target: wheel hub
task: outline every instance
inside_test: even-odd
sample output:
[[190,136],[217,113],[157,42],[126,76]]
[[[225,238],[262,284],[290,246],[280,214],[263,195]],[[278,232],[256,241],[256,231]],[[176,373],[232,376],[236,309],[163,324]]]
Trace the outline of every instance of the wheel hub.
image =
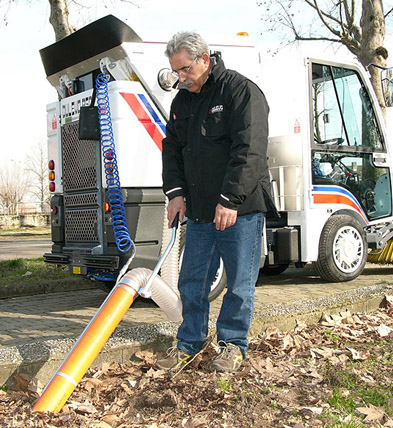
[[337,267],[342,271],[348,273],[355,271],[361,262],[363,254],[362,238],[358,231],[354,228],[347,226],[342,228],[337,232],[334,243],[334,260]]

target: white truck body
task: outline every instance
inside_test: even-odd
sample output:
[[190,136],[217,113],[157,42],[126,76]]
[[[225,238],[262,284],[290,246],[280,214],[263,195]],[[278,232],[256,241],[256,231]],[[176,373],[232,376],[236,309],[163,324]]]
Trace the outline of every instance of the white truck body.
[[[283,49],[274,56],[263,53],[245,38],[239,36],[228,42],[218,44],[208,40],[211,52],[220,52],[226,66],[240,72],[258,84],[265,94],[270,107],[268,162],[272,180],[272,191],[281,219],[267,219],[264,256],[261,262],[267,272],[294,262],[300,265],[310,262],[316,262],[318,272],[326,279],[332,281],[353,279],[360,274],[366,261],[368,249],[381,249],[392,235],[391,159],[389,142],[383,118],[366,72],[357,62],[319,52],[309,43]],[[119,173],[128,224],[138,251],[132,266],[152,267],[160,255],[165,200],[161,190],[161,143],[175,89],[164,91],[158,83],[157,75],[160,70],[168,67],[168,60],[164,55],[166,41],[143,41],[121,21],[109,16],[93,23],[65,39],[41,51],[48,79],[59,92],[61,100],[48,106],[47,111],[49,159],[54,161],[52,229],[53,249],[43,257],[47,262],[68,264],[72,272],[82,274],[117,273],[127,256],[117,252],[111,230],[111,215],[105,210],[106,184],[98,141],[80,141],[77,136],[80,106],[89,105],[95,76],[101,71],[111,76],[108,88]],[[105,31],[113,32],[112,42],[100,50],[99,46],[105,37]],[[60,54],[71,46],[80,49],[66,60]],[[97,34],[96,46],[87,41],[92,34]]]

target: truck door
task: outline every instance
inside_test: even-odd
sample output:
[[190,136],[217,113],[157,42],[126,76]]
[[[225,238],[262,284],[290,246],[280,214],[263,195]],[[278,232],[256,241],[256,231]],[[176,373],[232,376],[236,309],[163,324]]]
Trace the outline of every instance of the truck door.
[[388,154],[385,141],[381,133],[370,96],[359,72],[347,67],[311,62],[312,84],[311,92],[312,96],[313,140],[311,145],[313,200],[313,204],[331,204],[333,211],[348,210],[364,225],[392,214],[392,204]]

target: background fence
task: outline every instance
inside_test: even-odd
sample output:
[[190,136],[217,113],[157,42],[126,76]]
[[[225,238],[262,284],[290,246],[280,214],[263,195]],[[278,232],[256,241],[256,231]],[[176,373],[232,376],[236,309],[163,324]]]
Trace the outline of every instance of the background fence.
[[22,227],[50,227],[50,214],[21,214],[19,215],[0,215],[0,229],[16,229]]

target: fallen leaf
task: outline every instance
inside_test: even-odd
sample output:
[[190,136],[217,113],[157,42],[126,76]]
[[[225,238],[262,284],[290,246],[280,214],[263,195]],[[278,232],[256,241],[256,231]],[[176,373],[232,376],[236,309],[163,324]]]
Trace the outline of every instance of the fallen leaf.
[[24,391],[28,390],[28,386],[30,382],[29,376],[28,375],[24,373],[20,373],[20,374],[15,375],[13,379],[15,384],[15,389],[22,391]]
[[143,350],[145,351],[140,351],[135,353],[135,357],[149,364],[149,365],[153,365],[155,362],[156,357],[155,356],[151,350]]
[[93,389],[97,389],[97,388],[102,382],[102,380],[95,378],[87,378],[87,379],[82,382],[84,383],[81,383],[83,386],[87,391],[91,391]]
[[378,334],[382,337],[385,337],[389,335],[393,332],[393,329],[389,327],[384,324],[383,324],[379,326],[377,330]]
[[393,296],[385,295],[384,302],[389,307],[393,307]]
[[290,334],[286,334],[283,339],[283,349],[292,348],[294,345],[294,341],[291,335]]
[[119,417],[114,414],[106,414],[102,419],[102,421],[111,426],[118,422],[119,418]]
[[86,414],[90,414],[97,413],[97,408],[92,405],[80,405],[76,410],[77,412]]
[[350,351],[352,359],[353,360],[355,361],[360,360],[366,360],[367,358],[367,356],[363,353],[362,353],[355,349],[348,347],[345,348],[349,351]]
[[362,415],[363,416],[365,416],[364,421],[371,422],[375,422],[380,421],[384,418],[385,412],[385,408],[383,407],[377,407],[371,404],[367,407],[362,407],[356,408],[356,411]]
[[104,421],[101,421],[97,423],[94,423],[93,427],[96,428],[111,428],[113,427]]
[[310,353],[315,357],[324,358],[328,358],[334,355],[334,350],[333,350],[329,348],[312,348],[311,350],[310,348]]
[[43,384],[36,378],[35,378],[29,383],[28,387],[28,391],[33,392],[31,393],[41,394],[43,388]]
[[271,327],[267,328],[264,334],[265,339],[268,339],[274,336],[277,336],[280,332],[280,330],[276,327]]

